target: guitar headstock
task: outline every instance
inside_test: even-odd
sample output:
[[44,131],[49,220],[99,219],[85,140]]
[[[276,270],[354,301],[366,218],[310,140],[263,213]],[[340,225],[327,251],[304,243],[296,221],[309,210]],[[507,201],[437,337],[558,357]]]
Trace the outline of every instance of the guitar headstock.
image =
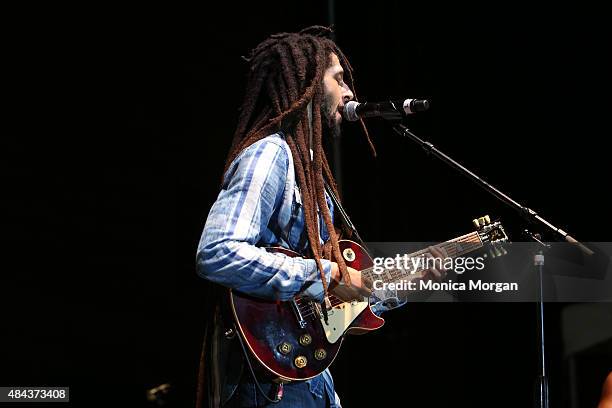
[[492,247],[490,251],[492,257],[504,255],[508,252],[506,250],[501,244],[510,240],[504,229],[503,225],[499,221],[491,222],[490,216],[486,215],[487,216],[480,217],[473,220],[473,224],[477,228],[477,232],[480,238],[483,243],[490,243]]

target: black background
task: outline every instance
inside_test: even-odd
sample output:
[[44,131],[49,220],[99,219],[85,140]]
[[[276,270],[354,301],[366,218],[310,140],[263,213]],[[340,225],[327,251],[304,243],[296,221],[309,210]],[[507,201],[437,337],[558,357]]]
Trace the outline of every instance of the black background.
[[[215,198],[244,87],[245,65],[241,57],[270,34],[329,22],[328,3],[296,5],[274,1],[259,5],[218,4],[202,9],[140,9],[37,10],[36,16],[21,14],[8,46],[16,53],[10,83],[16,91],[7,112],[16,125],[3,138],[5,178],[3,243],[8,252],[2,274],[3,320],[0,377],[1,385],[70,385],[73,406],[92,406],[110,400],[146,407],[145,390],[163,383],[171,383],[174,406],[188,406],[192,402],[202,330],[203,286],[194,270],[195,249],[209,209]],[[587,7],[536,11],[531,7],[454,7],[390,2],[364,7],[342,2],[333,6],[338,43],[352,62],[360,101],[416,96],[431,99],[432,109],[408,122],[411,129],[517,200],[583,241],[610,241],[608,125],[610,32],[586,15]],[[535,304],[415,304],[387,314],[385,328],[366,336],[349,338],[332,369],[344,406],[530,406],[537,369]],[[379,155],[373,159],[358,125],[345,124],[342,142],[344,203],[362,236],[368,241],[441,241],[471,231],[471,219],[486,214],[501,218],[516,241],[523,225],[515,214],[408,141],[395,135],[387,124],[373,119],[368,125]],[[568,406],[567,364],[563,354],[559,316],[564,304],[547,304],[547,328],[552,399],[556,406]],[[610,355],[585,353],[580,362],[580,406],[594,406],[604,377],[612,366]]]

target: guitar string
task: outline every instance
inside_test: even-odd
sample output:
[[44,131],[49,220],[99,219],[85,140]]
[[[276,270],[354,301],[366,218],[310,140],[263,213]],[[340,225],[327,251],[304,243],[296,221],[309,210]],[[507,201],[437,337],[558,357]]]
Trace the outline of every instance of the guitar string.
[[[443,248],[448,256],[452,258],[472,251],[482,246],[482,242],[477,232],[474,232],[439,245],[437,245]],[[314,310],[311,300],[305,305],[301,304],[302,298],[296,298],[296,303],[301,315],[304,319],[319,314]],[[392,269],[388,268],[386,273],[392,278],[391,282],[399,280],[406,272],[406,269]],[[331,293],[328,297],[332,308],[344,303],[348,304]],[[372,266],[363,270],[360,272],[368,274],[366,276],[371,278],[370,272],[374,271]],[[427,253],[427,248],[411,254],[413,256]],[[467,247],[461,246],[461,251],[458,244],[467,244]],[[419,272],[425,269],[423,267]]]
[[[472,233],[449,242],[439,245],[444,248],[448,256],[452,258],[471,251],[481,246],[482,242],[477,234],[478,233]],[[387,268],[384,273],[386,273],[388,277],[388,281],[396,281],[406,274],[406,269],[401,269]],[[361,272],[366,274],[368,278],[372,279],[373,266],[362,270]],[[419,251],[409,255],[413,257],[426,253],[427,249]],[[467,244],[468,246],[459,252],[457,244]],[[422,267],[419,271],[423,271]]]
[[[482,243],[478,237],[467,236],[460,241],[456,241],[442,244],[439,246],[445,246],[445,250],[449,257],[455,257],[462,254],[470,252],[482,246]],[[387,272],[391,277],[397,278],[406,273],[406,269],[399,269],[387,268]],[[369,273],[373,271],[373,267],[367,267],[360,271],[368,277]],[[410,254],[414,256],[418,254],[426,253],[427,249]],[[459,245],[456,244],[469,244],[461,249],[463,250],[458,250]],[[421,272],[424,268],[419,269]]]
[[[475,250],[483,246],[483,243],[478,232],[474,232],[439,245],[441,247],[446,251],[447,256],[452,258]],[[319,313],[313,309],[313,304],[310,300],[306,305],[301,304],[302,298],[296,298],[296,303],[299,311],[303,318],[308,318]],[[405,269],[392,269],[386,273],[395,281],[404,274],[406,273]],[[329,295],[330,303],[332,308],[343,303],[347,303],[333,295]],[[372,266],[361,271],[362,273],[366,273],[367,275],[374,270]],[[426,253],[428,249],[423,249],[410,255],[418,255]],[[468,246],[464,247],[460,244],[465,244]],[[420,271],[424,270],[423,267]]]

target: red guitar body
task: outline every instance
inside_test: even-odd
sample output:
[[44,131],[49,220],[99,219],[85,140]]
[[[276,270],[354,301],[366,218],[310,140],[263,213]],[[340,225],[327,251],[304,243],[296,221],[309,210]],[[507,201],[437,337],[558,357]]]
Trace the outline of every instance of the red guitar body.
[[[272,375],[283,380],[302,380],[314,377],[326,369],[334,360],[346,334],[360,334],[380,328],[384,324],[384,320],[373,313],[367,298],[358,301],[344,302],[332,295],[327,296],[330,301],[325,308],[328,316],[325,320],[322,305],[304,298],[298,297],[286,302],[266,301],[229,290],[229,304],[240,335],[254,359]],[[490,217],[486,216],[473,220],[478,230],[438,245],[451,257],[461,256],[482,247],[485,243],[492,244],[491,256],[495,257],[506,252],[498,245],[509,240],[500,222],[491,223]],[[340,240],[339,245],[342,256],[348,266],[365,273],[370,273],[373,261],[364,248],[355,242],[348,240]],[[406,270],[385,269],[385,274],[377,275],[379,279],[395,282],[408,275]],[[281,248],[271,248],[271,252],[280,252],[293,257],[300,255],[292,251]],[[418,256],[425,253],[427,248],[413,253],[409,256]]]
[[[272,374],[283,380],[302,380],[311,378],[321,373],[333,362],[340,348],[345,334],[360,334],[380,328],[384,324],[384,320],[373,313],[368,304],[346,328],[336,327],[327,330],[343,330],[338,339],[332,343],[327,338],[325,324],[319,306],[305,299],[296,299],[285,302],[267,301],[249,296],[230,290],[229,294],[231,308],[239,331],[254,360],[258,362]],[[339,243],[341,252],[345,255],[348,248],[349,257],[345,256],[346,265],[359,270],[373,266],[372,260],[363,247],[352,241],[342,239]],[[283,248],[267,249],[272,252],[280,252],[290,256],[301,256],[294,252]],[[344,306],[349,307],[351,303],[337,304],[327,312],[341,313]]]

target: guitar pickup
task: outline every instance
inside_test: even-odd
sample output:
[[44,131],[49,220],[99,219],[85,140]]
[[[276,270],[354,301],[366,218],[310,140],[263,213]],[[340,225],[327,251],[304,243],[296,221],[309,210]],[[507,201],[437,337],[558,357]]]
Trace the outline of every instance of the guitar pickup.
[[301,328],[305,328],[307,324],[307,323],[303,317],[299,306],[295,298],[291,300],[292,308],[296,316],[296,319],[300,327]]

